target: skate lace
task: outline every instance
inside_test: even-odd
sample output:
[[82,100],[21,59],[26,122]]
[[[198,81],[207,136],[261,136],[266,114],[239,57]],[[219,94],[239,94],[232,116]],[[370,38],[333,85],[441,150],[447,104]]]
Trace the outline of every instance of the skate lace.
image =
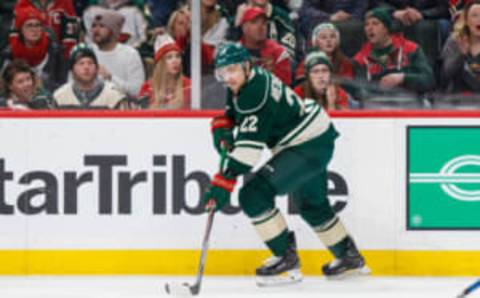
[[267,259],[263,262],[263,265],[268,267],[269,266],[273,265],[280,261],[281,258],[276,256],[273,256]]

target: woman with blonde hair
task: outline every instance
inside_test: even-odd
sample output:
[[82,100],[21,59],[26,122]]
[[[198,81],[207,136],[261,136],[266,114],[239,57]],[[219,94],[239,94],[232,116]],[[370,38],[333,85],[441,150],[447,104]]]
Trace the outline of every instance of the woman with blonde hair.
[[190,79],[183,75],[181,51],[179,47],[171,37],[167,34],[163,34],[157,42],[159,47],[155,55],[155,64],[152,79],[146,82],[142,87],[139,96],[139,104],[142,108],[153,109],[184,110],[190,109],[191,98],[190,95],[191,84]]
[[[213,60],[216,47],[225,40],[229,25],[228,18],[224,9],[219,5],[217,0],[202,0],[201,3],[202,32],[201,53],[202,64],[204,72],[212,72]],[[184,73],[188,76],[190,73],[190,49],[191,43],[190,39],[191,31],[191,13],[188,6],[183,6],[172,13],[170,17],[166,28],[169,35],[175,40],[181,51],[183,61]]]
[[[180,50],[180,53],[182,57],[183,69],[184,74],[190,77],[190,68],[191,64],[190,59],[191,54],[190,49],[191,21],[191,13],[187,5],[182,7],[174,11],[171,15],[168,21],[166,28],[166,33],[172,37],[175,41]],[[156,47],[162,39],[164,35],[158,35],[155,42]]]
[[454,31],[447,41],[442,52],[442,80],[445,87],[445,91],[449,93],[476,93],[480,92],[480,0],[475,0],[468,3],[463,10],[454,27]]

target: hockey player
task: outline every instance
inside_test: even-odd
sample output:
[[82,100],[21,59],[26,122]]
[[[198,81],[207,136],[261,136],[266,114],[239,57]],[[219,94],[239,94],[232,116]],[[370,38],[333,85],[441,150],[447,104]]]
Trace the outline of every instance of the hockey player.
[[207,210],[211,208],[221,209],[229,202],[231,193],[235,186],[237,177],[250,172],[259,159],[263,148],[271,149],[273,155],[241,188],[239,194],[239,202],[243,211],[251,220],[258,234],[274,255],[256,270],[257,284],[263,286],[281,283],[293,283],[301,280],[300,261],[297,254],[294,233],[288,229],[284,217],[275,206],[275,196],[290,193],[294,199],[302,217],[314,230],[320,239],[335,257],[334,261],[323,266],[322,271],[327,277],[335,277],[351,273],[368,272],[364,259],[340,220],[332,210],[327,199],[327,166],[333,154],[334,142],[338,135],[325,110],[312,100],[301,100],[291,89],[270,73],[261,68],[252,66],[248,51],[239,44],[225,43],[217,51],[215,63],[217,79],[225,83],[229,89],[226,108],[224,115],[213,119],[211,128],[213,133],[215,147],[219,150],[222,144],[226,144],[230,151],[227,158],[225,169],[220,173],[216,174],[203,199]]

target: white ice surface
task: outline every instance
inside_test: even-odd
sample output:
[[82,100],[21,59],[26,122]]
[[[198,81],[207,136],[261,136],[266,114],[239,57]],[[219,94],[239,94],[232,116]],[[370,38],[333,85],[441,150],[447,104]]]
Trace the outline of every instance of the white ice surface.
[[[198,297],[251,297],[274,298],[330,298],[348,297],[363,298],[453,298],[475,279],[471,277],[438,278],[370,277],[359,277],[354,279],[339,281],[328,281],[320,277],[306,277],[301,284],[271,288],[256,288],[253,277],[209,277],[204,278],[203,287]],[[172,283],[193,282],[194,277],[142,276],[41,276],[15,277],[5,277],[0,277],[0,298],[147,298],[172,297],[164,292],[164,286],[166,282]],[[469,298],[480,297],[480,290],[471,294]]]

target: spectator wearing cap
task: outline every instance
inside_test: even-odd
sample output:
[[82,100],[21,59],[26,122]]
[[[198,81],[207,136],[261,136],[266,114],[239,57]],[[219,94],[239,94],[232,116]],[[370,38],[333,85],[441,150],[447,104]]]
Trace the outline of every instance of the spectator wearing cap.
[[142,87],[139,96],[139,105],[146,109],[181,110],[186,110],[190,109],[191,101],[191,83],[189,79],[183,75],[182,64],[181,49],[171,37],[167,34],[163,34],[158,37],[162,39],[157,40],[159,47],[155,55],[155,66],[152,79],[147,81]]
[[334,83],[333,76],[333,66],[327,54],[322,51],[317,50],[309,53],[306,58],[305,62],[306,76],[306,80],[301,85],[297,86],[294,90],[301,98],[310,98],[315,100],[323,107],[327,110],[339,110],[357,106],[349,94],[338,85]]
[[141,86],[145,80],[145,74],[143,64],[139,53],[132,47],[128,45],[119,43],[118,39],[124,22],[124,17],[116,11],[98,7],[95,11],[90,33],[92,37],[93,44],[92,46],[99,63],[99,74],[104,80],[113,82],[121,91],[132,97],[137,95]]
[[303,0],[299,13],[299,28],[300,34],[307,42],[312,33],[312,31],[319,23],[331,22],[335,23],[340,31],[344,45],[343,52],[350,57],[357,51],[361,44],[362,40],[360,39],[362,27],[362,19],[372,0],[344,0],[340,1],[336,0]]
[[[93,20],[94,15],[93,15],[98,7],[103,7],[109,9],[115,10],[123,16],[125,20],[119,36],[119,41],[127,44],[135,48],[139,48],[147,39],[147,31],[148,23],[142,11],[130,0],[107,0],[99,5],[92,5],[84,12],[83,21],[86,28],[90,28]],[[91,40],[91,36],[87,36],[87,40]]]
[[54,94],[54,99],[58,108],[69,109],[124,109],[126,105],[126,94],[119,90],[113,83],[102,80],[99,76],[99,66],[97,58],[92,48],[81,42],[72,51],[68,63],[72,76],[72,80],[59,88]]
[[377,8],[368,12],[365,17],[364,31],[368,41],[363,45],[361,49],[354,57],[354,61],[355,78],[365,80],[369,82],[374,82],[384,89],[397,88],[402,88],[415,93],[420,94],[430,90],[434,87],[434,78],[432,69],[428,62],[422,49],[414,42],[406,39],[400,34],[391,34],[392,20],[389,10],[384,8]]
[[467,4],[460,15],[456,26],[452,35],[447,41],[443,49],[442,56],[442,83],[443,91],[450,93],[461,93],[465,94],[480,93],[480,0],[474,0]]
[[238,6],[235,18],[235,25],[237,29],[234,28],[232,32],[228,35],[230,39],[238,39],[241,35],[241,31],[239,27],[243,24],[244,15],[249,8],[256,7],[264,9],[267,20],[267,34],[268,38],[275,41],[284,47],[287,51],[292,59],[295,58],[296,38],[295,26],[287,11],[280,7],[272,4],[269,0],[247,0],[245,3]]
[[10,36],[8,46],[2,50],[0,61],[0,65],[4,68],[13,60],[18,59],[22,59],[26,61],[36,74],[43,86],[51,92],[66,81],[66,69],[62,49],[49,34],[45,31],[44,24],[45,19],[39,11],[30,7],[26,7],[18,10],[14,25],[19,34]]
[[[332,23],[324,23],[318,24],[313,31],[311,39],[312,49],[313,51],[319,50],[324,52],[329,58],[333,66],[333,76],[340,77],[346,79],[352,79],[354,74],[353,71],[353,65],[349,58],[345,55],[343,53],[340,47],[340,42],[341,40],[340,33],[337,27]],[[304,66],[305,60],[303,60],[297,68],[295,78],[296,84],[302,82],[305,77],[305,70]]]
[[13,60],[5,69],[3,72],[2,77],[4,84],[2,92],[0,95],[0,107],[13,110],[50,109],[54,107],[54,103],[50,93],[41,87],[41,83],[30,66],[23,60]]
[[62,46],[65,59],[68,59],[70,51],[77,42],[78,42],[80,29],[80,22],[76,15],[75,9],[72,0],[18,0],[14,12],[14,13],[17,18],[19,11],[26,8],[30,8],[38,11],[44,17],[44,24],[46,28],[54,33],[54,40]]
[[240,22],[243,34],[240,42],[251,54],[254,65],[260,66],[270,71],[286,84],[291,86],[292,80],[292,74],[291,59],[286,49],[274,40],[268,38],[267,33],[267,16],[264,10],[258,7],[248,7],[243,14],[243,18]]

